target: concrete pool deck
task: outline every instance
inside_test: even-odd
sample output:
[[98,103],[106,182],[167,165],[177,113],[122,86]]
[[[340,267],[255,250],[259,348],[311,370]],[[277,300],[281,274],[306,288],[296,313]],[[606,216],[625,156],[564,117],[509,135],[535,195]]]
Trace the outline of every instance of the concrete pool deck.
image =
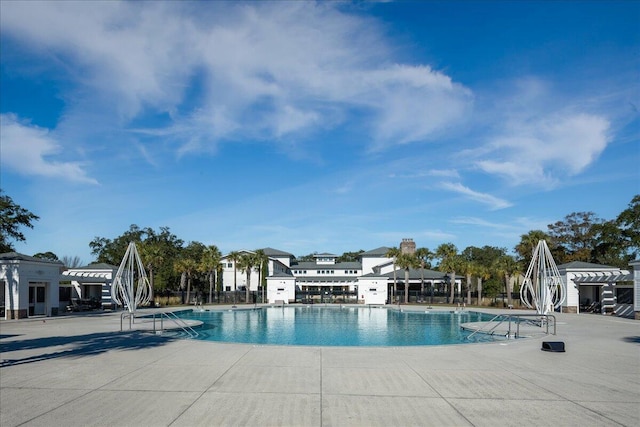
[[[120,314],[104,312],[68,316],[0,322],[0,426],[87,426],[91,425],[140,426],[244,425],[255,426],[517,426],[540,425],[567,426],[615,425],[640,426],[640,321],[588,314],[557,314],[558,335],[484,344],[384,348],[380,347],[293,347],[219,343],[163,337],[140,331],[120,332]],[[542,341],[564,341],[567,350],[563,353],[540,351]],[[483,308],[483,312],[504,312]]]

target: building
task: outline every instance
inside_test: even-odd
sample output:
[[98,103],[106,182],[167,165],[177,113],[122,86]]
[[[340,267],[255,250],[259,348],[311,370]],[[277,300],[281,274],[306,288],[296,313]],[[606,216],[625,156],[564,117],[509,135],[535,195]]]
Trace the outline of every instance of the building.
[[637,270],[640,266],[640,261],[635,261],[630,264],[634,269],[634,273],[612,266],[576,261],[557,266],[566,287],[566,297],[562,307],[563,312],[574,313],[587,312],[603,314],[613,314],[621,317],[634,318],[638,297],[633,294],[638,292],[636,282],[634,285],[634,277],[638,274]]
[[[119,267],[104,263],[93,263],[86,266],[68,269],[62,273],[60,288],[60,304],[70,305],[74,298],[81,300],[95,301],[103,308],[113,308],[113,303],[111,297],[111,288],[113,280]],[[66,284],[67,280],[70,284]]]
[[60,310],[59,293],[59,285],[60,275],[64,269],[62,262],[37,258],[14,252],[0,254],[0,300],[2,304],[0,311],[5,319],[18,319],[36,316],[56,316]]

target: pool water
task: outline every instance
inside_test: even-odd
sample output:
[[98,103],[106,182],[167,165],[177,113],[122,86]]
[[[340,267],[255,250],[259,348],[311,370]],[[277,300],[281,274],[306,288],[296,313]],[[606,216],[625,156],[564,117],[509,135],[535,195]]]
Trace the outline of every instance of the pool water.
[[485,341],[495,341],[496,337],[489,336],[485,334],[476,334],[467,339],[472,332],[461,330],[461,323],[490,320],[493,316],[488,314],[469,311],[437,311],[427,312],[365,307],[330,307],[302,306],[300,307],[271,307],[255,309],[247,309],[200,311],[187,311],[176,313],[181,318],[202,321],[203,325],[197,329],[198,339],[222,342],[286,345],[340,346],[411,346],[457,344]]

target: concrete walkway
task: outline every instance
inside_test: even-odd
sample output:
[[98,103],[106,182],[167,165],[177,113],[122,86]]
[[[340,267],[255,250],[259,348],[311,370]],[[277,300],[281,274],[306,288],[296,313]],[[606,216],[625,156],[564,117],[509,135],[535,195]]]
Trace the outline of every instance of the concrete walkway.
[[[0,322],[0,425],[7,427],[20,425],[39,426],[196,426],[200,425],[295,426],[598,426],[640,426],[640,321],[597,315],[558,314],[558,336],[522,339],[499,343],[399,348],[290,347],[218,343],[172,339],[138,331],[121,333],[119,313],[95,314]],[[566,353],[540,351],[542,341],[564,341]]]

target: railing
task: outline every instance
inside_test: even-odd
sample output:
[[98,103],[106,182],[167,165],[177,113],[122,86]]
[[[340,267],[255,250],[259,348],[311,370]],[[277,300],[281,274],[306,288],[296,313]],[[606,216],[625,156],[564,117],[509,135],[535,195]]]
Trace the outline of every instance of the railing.
[[[164,318],[172,322],[188,335],[189,338],[197,338],[199,334],[182,319],[173,313],[174,312],[158,312],[152,314],[153,324],[153,330],[154,334],[158,332],[158,329],[162,334],[165,330],[164,325]],[[124,311],[121,315],[121,333],[123,329],[124,318],[129,318],[129,329],[131,329],[133,323],[135,323],[135,317],[132,313]],[[157,327],[156,318],[159,318],[160,322],[159,329]]]
[[[521,318],[534,318],[538,319],[539,326],[546,325],[546,335],[549,335],[549,329],[550,319],[552,319],[553,327],[552,335],[556,335],[556,316],[549,314],[498,314],[488,322],[484,327],[477,329],[466,338],[469,339],[477,333],[483,333],[491,335],[495,335],[499,334],[496,330],[499,326],[508,321],[508,329],[505,335],[506,338],[520,338],[520,330]],[[515,333],[513,332],[512,323],[515,323]],[[530,325],[533,321],[527,321]],[[493,324],[490,328],[488,327]]]
[[180,318],[172,312],[160,312],[153,314],[153,330],[155,334],[157,330],[156,327],[156,315],[159,315],[160,321],[160,333],[164,332],[164,320],[165,316],[169,321],[171,321],[175,324],[180,328],[191,338],[197,338],[199,334],[190,326],[182,319]]

